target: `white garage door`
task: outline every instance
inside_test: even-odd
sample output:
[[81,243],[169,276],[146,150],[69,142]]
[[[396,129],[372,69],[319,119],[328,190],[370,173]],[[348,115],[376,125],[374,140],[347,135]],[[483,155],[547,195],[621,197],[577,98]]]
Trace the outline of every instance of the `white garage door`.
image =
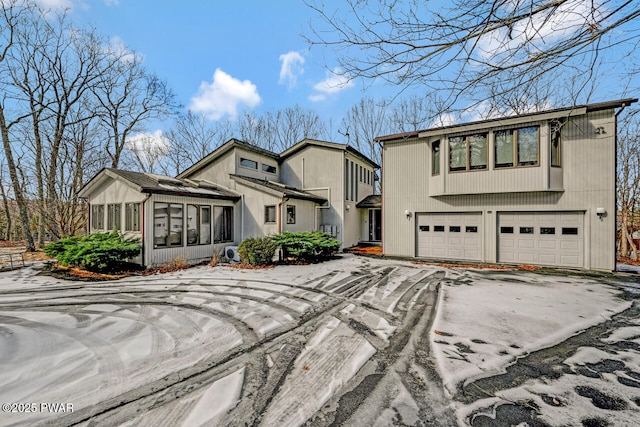
[[468,260],[481,260],[482,254],[481,248],[482,224],[482,217],[480,213],[424,213],[416,215],[417,231],[417,257]]
[[520,212],[518,213],[499,213],[498,218],[498,262],[575,267],[584,267],[584,213],[578,212]]

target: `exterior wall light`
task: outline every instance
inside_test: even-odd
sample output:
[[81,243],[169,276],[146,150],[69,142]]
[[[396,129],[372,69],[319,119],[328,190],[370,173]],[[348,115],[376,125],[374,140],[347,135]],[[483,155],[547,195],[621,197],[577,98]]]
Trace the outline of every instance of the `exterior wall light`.
[[404,213],[407,219],[411,218],[412,214],[411,211],[407,210],[405,210]]
[[596,214],[602,222],[603,218],[607,215],[606,209],[601,207],[600,207],[596,209]]

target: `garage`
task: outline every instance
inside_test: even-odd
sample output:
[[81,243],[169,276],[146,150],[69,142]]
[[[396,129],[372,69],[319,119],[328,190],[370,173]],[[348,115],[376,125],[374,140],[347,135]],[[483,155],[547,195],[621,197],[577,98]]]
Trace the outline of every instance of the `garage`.
[[569,267],[584,267],[584,212],[512,212],[498,214],[498,262],[525,264],[534,264]]
[[480,261],[482,257],[482,216],[480,212],[464,213],[416,213],[417,235],[417,244],[416,253],[417,257]]

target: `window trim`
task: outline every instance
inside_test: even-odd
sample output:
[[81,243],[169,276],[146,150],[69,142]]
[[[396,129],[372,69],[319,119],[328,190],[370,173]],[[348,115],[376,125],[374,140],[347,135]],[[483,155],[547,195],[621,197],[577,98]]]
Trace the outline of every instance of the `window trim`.
[[[286,207],[286,223],[289,224],[296,224],[296,205],[291,205],[287,204]],[[290,210],[292,213],[292,217],[290,217]]]
[[106,230],[115,230],[122,231],[122,203],[111,203],[107,205],[107,217]]
[[125,205],[125,223],[124,232],[141,232],[141,202],[126,202]]
[[431,176],[439,176],[441,168],[441,149],[442,149],[440,140],[436,140],[431,143],[431,149],[432,171]]
[[[239,160],[239,166],[246,169],[253,170],[258,170],[258,166],[259,162],[248,158],[240,157]],[[255,167],[251,167],[246,165],[242,165],[243,161],[246,162],[250,162],[255,163]]]
[[[447,138],[449,143],[448,146],[449,153],[448,159],[449,173],[472,172],[487,171],[489,168],[489,132],[480,132],[471,134],[450,136]],[[479,136],[483,136],[485,141],[485,156],[486,162],[484,167],[471,167],[471,145],[470,138]],[[451,138],[463,138],[465,143],[465,169],[459,168],[452,171],[451,164]]]
[[[264,208],[264,223],[267,224],[273,224],[277,223],[277,212],[276,205],[265,205]],[[273,220],[271,221],[269,217],[269,210],[273,209]]]
[[[277,173],[277,166],[270,165],[270,164],[263,163],[262,162],[261,167],[262,172],[271,174],[276,175]],[[272,167],[273,171],[266,170]]]
[[[154,202],[154,230],[153,234],[154,240],[154,248],[160,248],[183,247],[185,246],[184,232],[185,226],[184,222],[185,216],[184,211],[185,211],[183,203],[158,202]],[[167,232],[166,240],[167,244],[159,244],[155,243],[156,235],[155,219],[156,205],[161,204],[167,205],[167,224],[166,228]],[[173,206],[180,207],[181,211],[181,224],[180,239],[179,243],[171,244],[171,231],[173,223],[178,221],[172,221],[171,209]]]
[[[566,122],[566,119],[559,118],[561,119],[553,119],[548,122],[549,132],[549,163],[551,167],[562,168],[562,139],[561,135],[563,126]],[[554,145],[554,141],[557,142],[557,147],[556,164],[554,164],[553,159]],[[553,130],[555,126],[557,126],[557,130]]]
[[105,204],[91,204],[91,228],[94,230],[105,230]]
[[[219,243],[226,243],[234,241],[234,210],[233,206],[223,206],[217,205],[213,206],[212,213],[211,230],[212,228],[213,237],[212,239],[214,244]],[[226,233],[222,233],[222,239],[218,240],[217,237],[217,231],[215,222],[216,216],[216,209],[221,209],[223,221],[222,225],[228,233],[227,239],[223,238]],[[224,218],[228,218],[228,223],[224,222]],[[225,211],[229,212],[225,215]]]
[[[494,150],[493,169],[497,170],[521,168],[534,167],[540,167],[541,164],[540,159],[540,124],[525,126],[517,128],[513,128],[497,130],[493,131],[493,145]],[[533,128],[537,128],[537,155],[536,164],[528,165],[520,165],[518,157],[518,130],[529,128]],[[505,166],[499,166],[497,163],[497,143],[496,145],[497,135],[502,132],[511,132],[513,148],[512,161],[511,165]]]

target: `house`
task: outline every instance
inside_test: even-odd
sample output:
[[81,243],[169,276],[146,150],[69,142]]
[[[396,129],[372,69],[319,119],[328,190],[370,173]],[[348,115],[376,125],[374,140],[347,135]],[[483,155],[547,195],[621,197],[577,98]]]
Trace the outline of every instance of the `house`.
[[636,99],[619,100],[429,129],[376,138],[383,145],[382,205],[383,254],[396,256],[514,264],[532,264],[606,270],[615,270],[616,201],[615,193],[617,114]]
[[173,177],[108,168],[102,170],[83,187],[79,195],[89,203],[89,232],[100,232],[117,229],[129,236],[139,237],[143,244],[142,254],[136,261],[145,266],[165,264],[181,257],[193,263],[208,259],[228,246],[238,245],[245,238],[276,234],[286,231],[305,231],[320,230],[330,232],[345,248],[380,236],[369,234],[369,219],[380,222],[380,207],[368,202],[361,206],[356,206],[373,194],[378,165],[352,147],[337,143],[307,139],[278,154],[235,139],[231,139],[177,176]]

